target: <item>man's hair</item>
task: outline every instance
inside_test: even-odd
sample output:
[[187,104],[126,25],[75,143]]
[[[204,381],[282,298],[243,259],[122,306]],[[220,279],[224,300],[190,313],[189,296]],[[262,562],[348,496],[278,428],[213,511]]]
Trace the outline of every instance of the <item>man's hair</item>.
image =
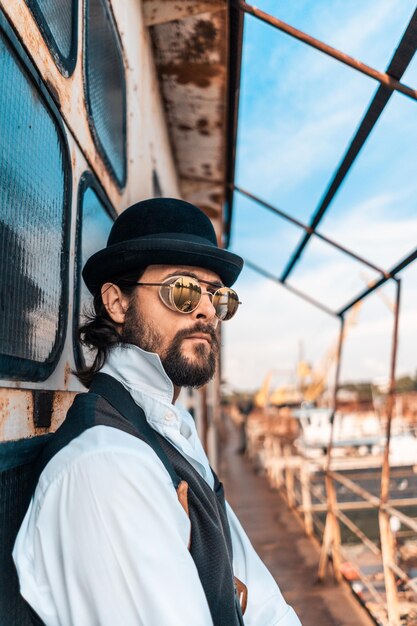
[[[87,347],[89,350],[96,351],[94,359],[91,365],[87,365],[83,363],[79,365],[74,373],[83,385],[89,388],[95,374],[102,368],[108,355],[110,348],[115,345],[121,343],[122,339],[118,331],[117,326],[109,316],[103,303],[100,289],[94,294],[92,305],[89,311],[84,312],[85,322],[78,328],[78,338],[81,344]],[[125,295],[130,296],[143,273],[144,269],[107,281],[117,285]]]

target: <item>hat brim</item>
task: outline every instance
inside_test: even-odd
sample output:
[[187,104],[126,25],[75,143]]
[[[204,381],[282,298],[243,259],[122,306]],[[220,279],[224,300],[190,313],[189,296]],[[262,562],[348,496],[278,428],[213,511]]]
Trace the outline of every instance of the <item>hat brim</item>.
[[149,265],[159,264],[174,265],[185,265],[199,267],[210,270],[218,274],[224,284],[229,287],[235,282],[243,267],[243,259],[235,254],[215,246],[175,239],[147,239],[142,238],[127,241],[109,246],[92,255],[85,264],[82,274],[85,284],[91,293],[95,294],[106,281],[138,269],[142,269]]

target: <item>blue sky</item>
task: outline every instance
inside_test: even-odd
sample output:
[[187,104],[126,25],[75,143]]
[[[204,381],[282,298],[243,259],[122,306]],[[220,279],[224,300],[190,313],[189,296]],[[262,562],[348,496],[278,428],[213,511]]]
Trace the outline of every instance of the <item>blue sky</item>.
[[[246,15],[243,56],[236,183],[305,222],[310,220],[366,109],[378,86],[373,80],[251,17]],[[399,94],[394,94],[320,225],[319,230],[387,269],[417,246],[417,103]],[[224,327],[225,345],[225,377],[233,387],[250,389],[258,387],[269,369],[277,370],[276,383],[293,371],[301,345],[306,359],[317,365],[336,339],[337,322],[247,268],[237,284],[243,304],[237,318]],[[256,2],[258,7],[381,71],[385,70],[415,8],[415,2],[404,0],[331,1],[327,0],[282,2],[264,0]],[[278,276],[301,235],[301,231],[236,193],[231,249]],[[289,281],[331,307],[338,307],[350,300],[375,274],[315,240],[307,249]],[[341,377],[345,379],[383,378],[388,372],[392,315],[385,301],[376,293],[361,308],[358,320],[348,333]],[[404,280],[398,372],[414,373],[417,368],[417,270],[412,267],[402,274]],[[417,60],[415,56],[401,82],[417,88]],[[383,288],[387,298],[393,298],[392,285]]]

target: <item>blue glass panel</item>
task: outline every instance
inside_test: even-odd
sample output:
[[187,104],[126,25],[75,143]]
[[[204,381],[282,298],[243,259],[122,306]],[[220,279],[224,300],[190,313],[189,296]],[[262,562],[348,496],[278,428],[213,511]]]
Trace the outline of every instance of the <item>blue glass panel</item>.
[[126,94],[123,59],[121,48],[115,24],[106,0],[86,0],[85,19],[85,76],[86,98],[90,126],[100,152],[107,166],[120,185],[124,186],[126,175]]
[[65,225],[66,179],[64,168],[64,147],[60,131],[39,91],[35,87],[5,36],[1,32],[0,40],[0,183],[0,375],[10,378],[37,380],[45,379],[52,370],[62,343],[64,320],[63,294],[67,292],[63,279],[67,262]]
[[64,73],[67,75],[71,73],[75,65],[77,44],[77,24],[78,0],[25,0],[31,10],[48,45],[59,66],[63,66]]
[[107,240],[113,221],[104,203],[94,189],[89,186],[85,186],[85,179],[81,182],[80,205],[80,225],[77,244],[78,270],[77,283],[78,299],[75,318],[75,351],[76,359],[79,361],[86,357],[86,354],[81,355],[81,351],[77,340],[77,334],[78,326],[83,323],[84,313],[91,308],[92,301],[92,297],[81,277],[81,271],[87,259],[100,249],[106,246]]

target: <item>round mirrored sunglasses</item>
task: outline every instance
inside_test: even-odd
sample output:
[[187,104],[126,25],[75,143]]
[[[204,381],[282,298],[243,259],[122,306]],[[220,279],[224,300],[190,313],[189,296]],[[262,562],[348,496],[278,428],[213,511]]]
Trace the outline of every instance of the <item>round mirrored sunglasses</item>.
[[210,297],[216,316],[223,321],[227,321],[233,317],[241,303],[236,292],[232,289],[227,287],[217,287],[214,292],[207,291],[204,295],[200,283],[206,284],[215,289],[216,285],[210,282],[183,275],[178,275],[170,277],[159,283],[136,282],[137,286],[160,286],[159,294],[163,303],[172,310],[186,314],[191,313],[198,307],[203,295]]

